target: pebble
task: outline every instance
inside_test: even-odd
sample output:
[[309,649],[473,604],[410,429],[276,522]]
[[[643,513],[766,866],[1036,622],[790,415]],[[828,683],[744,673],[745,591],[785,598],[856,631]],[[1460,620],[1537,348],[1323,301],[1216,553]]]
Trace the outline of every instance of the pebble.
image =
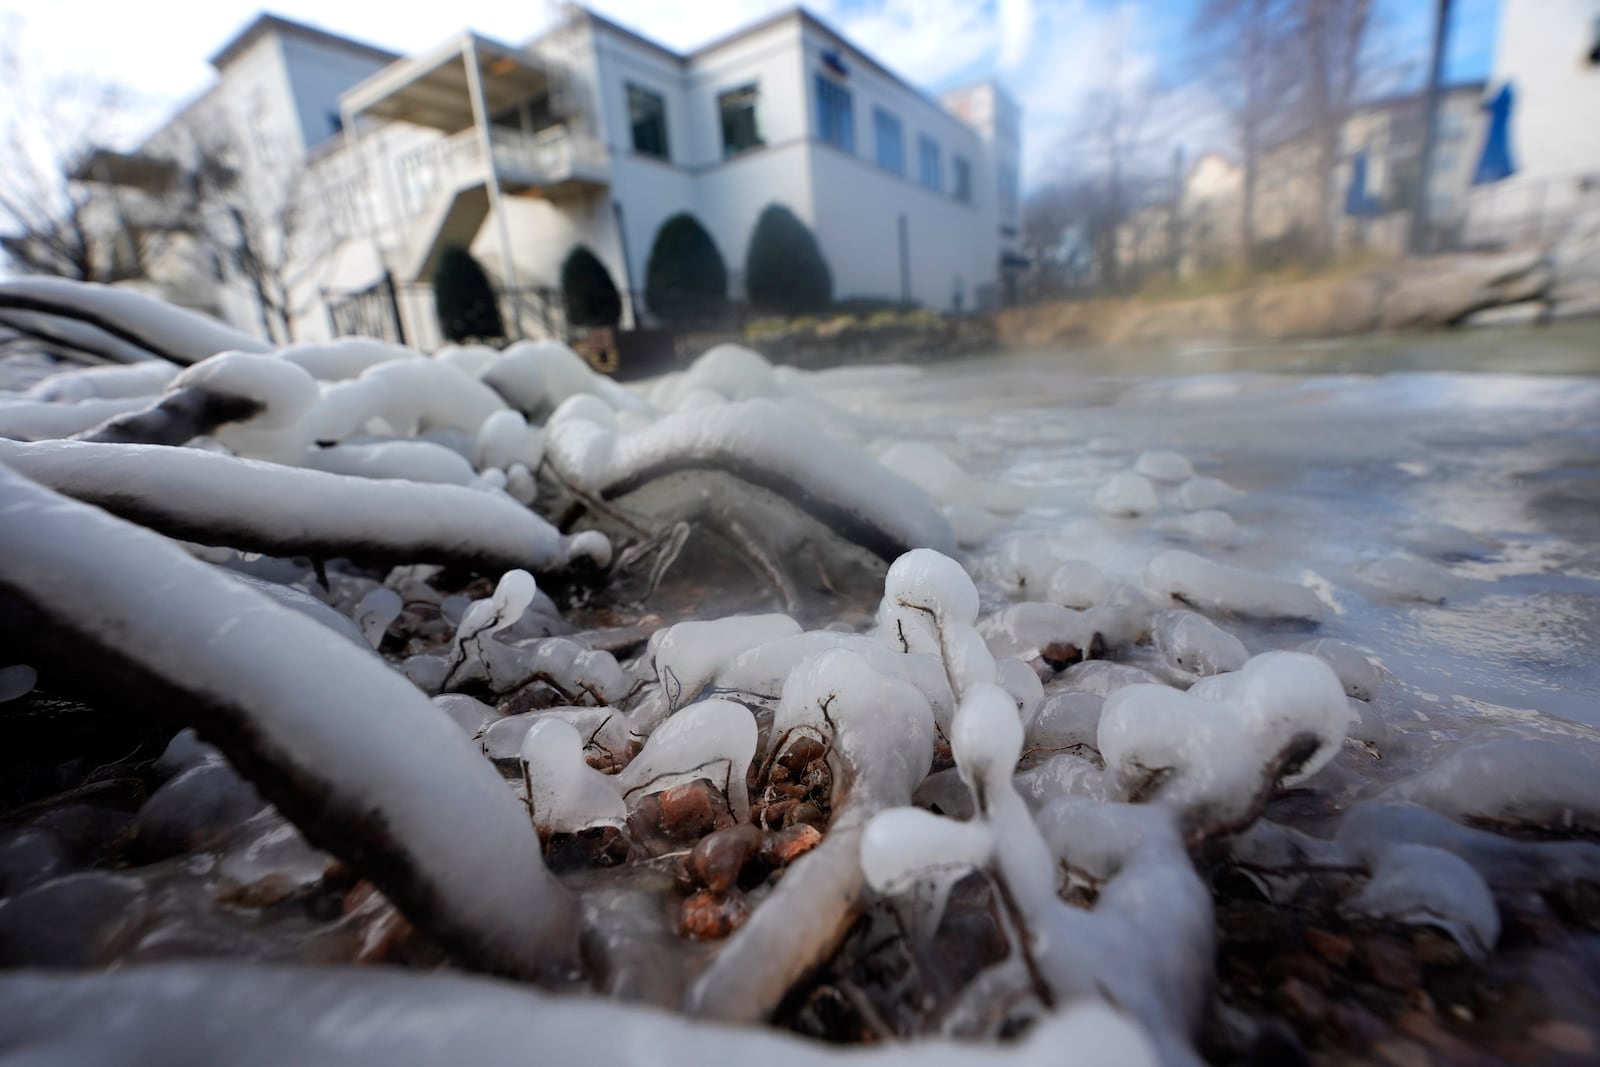
[[746,863],[761,852],[764,844],[764,835],[756,826],[743,824],[716,831],[704,837],[695,845],[688,858],[689,869],[699,883],[714,892],[724,894],[734,887]]
[[1388,938],[1374,937],[1362,942],[1360,948],[1361,961],[1366,970],[1379,985],[1397,992],[1405,992],[1415,988],[1421,980],[1422,974],[1421,964],[1407,946]]
[[679,927],[682,936],[695,940],[715,940],[727,937],[749,917],[749,906],[738,893],[724,895],[702,889],[684,900],[681,906]]
[[688,783],[672,787],[660,793],[660,814],[659,827],[665,834],[678,839],[699,838],[725,826],[731,826],[733,822],[726,800],[718,789],[708,779],[697,779]]
[[1289,978],[1280,984],[1277,990],[1276,999],[1287,1015],[1295,1021],[1305,1026],[1315,1026],[1321,1023],[1328,1010],[1327,1001],[1320,992],[1309,983],[1297,978]]
[[1306,944],[1323,959],[1334,967],[1343,968],[1348,962],[1354,950],[1354,945],[1350,938],[1317,928],[1310,928],[1305,931]]
[[798,823],[768,837],[762,851],[763,858],[775,866],[787,865],[819,844],[823,838],[822,832],[814,825]]

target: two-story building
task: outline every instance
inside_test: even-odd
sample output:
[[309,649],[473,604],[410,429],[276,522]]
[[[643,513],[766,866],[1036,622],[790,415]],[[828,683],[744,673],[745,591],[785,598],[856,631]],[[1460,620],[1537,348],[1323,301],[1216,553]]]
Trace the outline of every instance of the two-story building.
[[[649,320],[643,280],[652,244],[664,220],[688,211],[706,228],[727,263],[737,301],[748,241],[760,211],[782,203],[812,228],[833,273],[835,296],[910,300],[935,309],[968,309],[999,300],[1004,265],[1015,261],[1020,155],[1018,109],[999,87],[986,83],[936,99],[916,89],[801,8],[786,11],[683,55],[591,12],[574,6],[551,29],[519,47],[465,32],[426,52],[404,58],[271,16],[262,16],[216,56],[218,84],[146,145],[146,154],[170,154],[203,109],[232,122],[238,138],[256,147],[265,199],[291,191],[298,200],[293,334],[300,339],[386,324],[351,296],[391,279],[401,332],[415,345],[439,343],[426,287],[445,247],[468,246],[503,290],[515,331],[530,336],[553,325],[549,304],[565,257],[580,243],[596,252],[632,305],[627,315]],[[214,307],[242,327],[260,329],[260,316],[245,311],[251,295],[235,282],[230,298],[185,301]]]

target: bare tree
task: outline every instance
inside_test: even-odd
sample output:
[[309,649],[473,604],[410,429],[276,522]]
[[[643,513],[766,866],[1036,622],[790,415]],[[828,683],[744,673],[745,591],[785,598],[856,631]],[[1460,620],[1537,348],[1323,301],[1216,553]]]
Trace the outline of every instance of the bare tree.
[[1291,0],[1296,36],[1300,45],[1296,52],[1304,61],[1300,100],[1313,143],[1313,171],[1316,211],[1313,232],[1317,252],[1325,256],[1330,249],[1335,167],[1339,157],[1341,133],[1362,84],[1363,54],[1372,20],[1372,0]]
[[45,77],[23,60],[23,35],[20,20],[11,18],[0,35],[0,84],[5,85],[9,101],[0,118],[0,151],[4,151],[4,165],[0,167],[0,248],[13,268],[23,272],[102,282],[137,275],[156,244],[165,240],[163,233],[125,225],[113,193],[95,181],[88,165],[97,149],[112,142],[126,124],[123,93],[113,86],[80,77]]
[[1290,0],[1204,0],[1193,22],[1194,61],[1201,79],[1210,87],[1227,119],[1242,170],[1238,242],[1247,264],[1255,244],[1254,219],[1261,155],[1266,145],[1293,117],[1292,97],[1299,74],[1293,51],[1295,24]]
[[333,239],[325,226],[318,225],[316,192],[308,168],[299,161],[288,167],[264,167],[254,160],[229,126],[219,122],[205,122],[189,131],[187,182],[195,206],[193,231],[197,253],[206,257],[219,281],[240,285],[251,293],[265,336],[282,344],[294,341],[294,319],[315,302],[301,293]]
[[1084,100],[1074,132],[1066,139],[1064,153],[1072,163],[1064,189],[1072,191],[1079,225],[1093,250],[1098,285],[1114,292],[1123,284],[1117,229],[1140,204],[1150,181],[1144,171],[1150,147],[1145,131],[1156,99],[1154,87],[1134,70],[1119,39],[1111,42],[1103,85]]

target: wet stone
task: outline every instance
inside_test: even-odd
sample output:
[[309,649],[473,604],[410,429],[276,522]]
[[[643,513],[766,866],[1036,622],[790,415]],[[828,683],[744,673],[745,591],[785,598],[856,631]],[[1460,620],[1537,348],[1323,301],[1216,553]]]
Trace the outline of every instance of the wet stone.
[[820,844],[824,835],[814,826],[807,824],[792,825],[781,832],[769,835],[763,847],[762,856],[772,866],[785,866]]
[[545,847],[545,862],[552,872],[559,874],[587,868],[616,866],[627,862],[630,850],[626,836],[615,826],[600,826],[569,833],[552,834]]
[[1354,950],[1354,944],[1350,938],[1318,928],[1310,928],[1305,931],[1305,940],[1308,946],[1329,964],[1337,968],[1343,968],[1348,962]]
[[0,966],[90,967],[104,964],[117,955],[117,949],[145,915],[146,894],[141,884],[133,878],[101,872],[83,872],[47,881],[0,902]]
[[70,856],[81,862],[91,861],[107,851],[127,830],[134,817],[129,812],[82,803],[72,803],[53,808],[34,819],[31,826],[49,830],[60,839]]
[[693,940],[718,940],[726,937],[741,925],[749,915],[749,907],[741,895],[734,893],[725,895],[702,889],[681,902],[679,928],[681,936]]
[[733,821],[723,794],[708,779],[697,779],[691,782],[664,790],[659,796],[660,806],[659,826],[662,832],[678,840],[697,839],[725,826],[732,825]]
[[134,825],[133,855],[145,862],[202,849],[221,842],[231,832],[266,806],[254,789],[227,764],[207,762],[184,771],[157,790],[139,812]]
[[688,864],[690,872],[700,884],[716,893],[726,893],[735,886],[746,863],[762,851],[765,835],[754,825],[744,824],[717,831],[701,839],[690,853]]
[[1276,1001],[1290,1018],[1304,1026],[1315,1026],[1322,1022],[1328,1010],[1327,1001],[1320,992],[1309,983],[1296,978],[1289,978],[1280,984],[1276,992]]
[[1408,946],[1394,939],[1379,935],[1366,939],[1361,943],[1359,951],[1362,966],[1377,984],[1395,992],[1405,992],[1415,989],[1421,981],[1422,966]]
[[0,898],[13,895],[63,872],[70,866],[66,848],[54,831],[41,827],[22,827],[0,832]]

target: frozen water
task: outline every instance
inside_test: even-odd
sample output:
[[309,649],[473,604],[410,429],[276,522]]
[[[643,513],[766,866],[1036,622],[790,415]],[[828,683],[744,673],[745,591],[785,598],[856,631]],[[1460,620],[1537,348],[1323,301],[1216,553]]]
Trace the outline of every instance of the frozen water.
[[1325,615],[1325,606],[1309,588],[1265,575],[1218,563],[1182,550],[1169,550],[1155,557],[1146,569],[1145,579],[1150,588],[1205,610],[1231,612],[1247,616],[1318,621]]
[[34,689],[38,679],[37,673],[31,666],[24,664],[15,664],[0,668],[0,703],[15,700],[26,695]]
[[1154,512],[1161,506],[1154,487],[1144,475],[1124,470],[1112,476],[1094,495],[1095,504],[1110,515],[1136,517]]
[[627,821],[627,807],[622,794],[622,782],[589,766],[584,757],[584,739],[572,725],[557,718],[546,716],[534,720],[523,740],[520,753],[529,792],[528,796],[535,823],[543,833],[571,833],[601,825],[623,826]]
[[1443,849],[1417,844],[1399,844],[1387,850],[1380,857],[1369,881],[1346,905],[1353,913],[1414,924],[1434,925],[1450,933],[1470,955],[1481,960],[1494,949],[1500,933],[1500,918],[1493,896],[1478,873],[1463,858]]
[[1183,482],[1192,478],[1194,474],[1193,467],[1189,459],[1180,453],[1169,450],[1149,450],[1141,453],[1135,461],[1133,470],[1137,473],[1155,481],[1168,482]]

